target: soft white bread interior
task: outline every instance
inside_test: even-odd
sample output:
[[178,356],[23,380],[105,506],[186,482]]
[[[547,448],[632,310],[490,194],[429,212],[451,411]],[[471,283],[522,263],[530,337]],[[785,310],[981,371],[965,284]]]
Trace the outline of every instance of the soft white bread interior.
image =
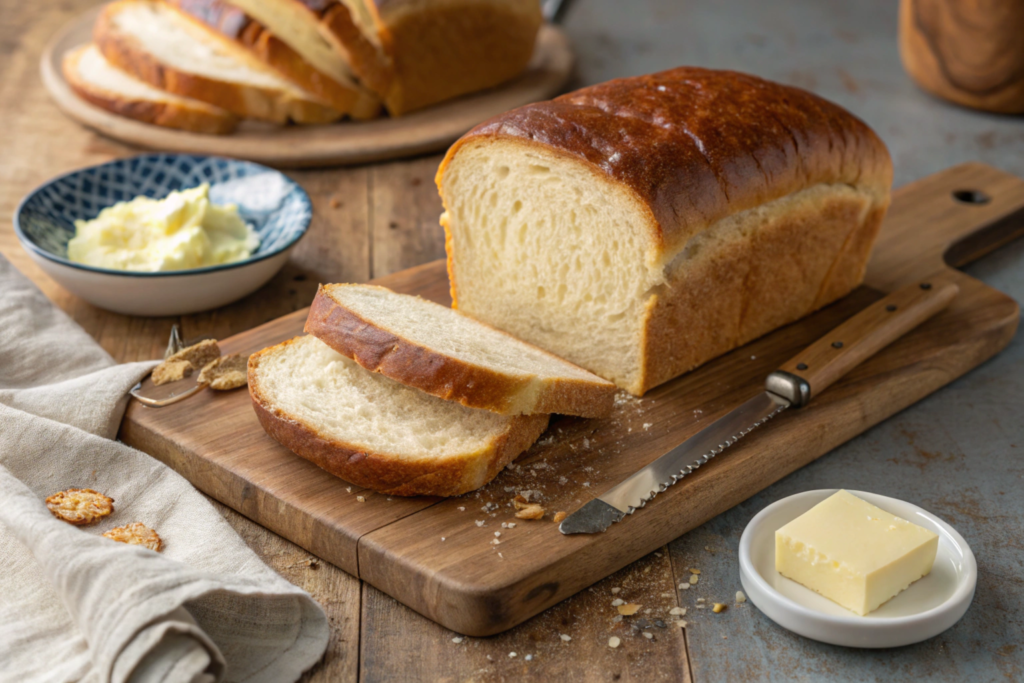
[[375,118],[381,112],[380,98],[347,76],[338,79],[318,69],[290,46],[238,7],[224,0],[162,0],[186,18],[208,29],[211,39],[219,40],[227,51],[237,54],[243,60],[252,54],[295,85],[327,103],[335,109],[355,119]]
[[444,399],[457,401],[463,405],[508,414],[560,413],[591,417],[606,416],[612,409],[616,385],[550,353],[439,304],[377,286],[336,284],[321,287],[308,315],[305,331],[370,370]]
[[68,53],[62,62],[62,71],[69,85],[79,96],[93,104],[116,114],[151,124],[193,132],[209,134],[229,134],[236,126],[237,118],[229,112],[200,101],[177,96],[158,89],[133,77],[109,64],[94,44],[88,44]]
[[443,216],[453,303],[458,310],[559,355],[638,394],[838,299],[859,284],[889,201],[892,167],[885,145],[865,124],[844,110],[809,93],[744,74],[684,67],[661,73],[612,81],[508,112],[476,127],[452,146],[438,170],[437,181],[446,210]]
[[252,355],[249,361],[249,388],[256,413],[265,430],[283,445],[329,472],[355,484],[393,495],[458,495],[482,486],[535,441],[547,426],[548,416],[505,416],[440,399],[367,370],[314,337],[304,335]]
[[325,123],[339,118],[341,113],[289,82],[253,55],[247,57],[225,47],[222,42],[212,37],[210,30],[186,18],[165,4],[151,0],[120,0],[105,7],[94,28],[94,40],[106,59],[113,65],[158,88],[182,96],[200,100],[229,111],[239,116],[283,123],[290,120],[300,123]]

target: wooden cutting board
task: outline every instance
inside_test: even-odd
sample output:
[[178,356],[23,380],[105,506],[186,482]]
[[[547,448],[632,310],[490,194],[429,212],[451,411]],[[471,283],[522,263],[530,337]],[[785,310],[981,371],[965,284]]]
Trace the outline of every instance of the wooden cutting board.
[[[1015,333],[1020,309],[1014,300],[959,272],[960,294],[948,309],[862,365],[803,409],[788,411],[658,497],[641,512],[599,535],[565,537],[550,519],[555,510],[573,511],[762,389],[765,376],[799,350],[891,289],[950,264],[961,265],[1024,232],[1024,181],[982,164],[965,164],[898,190],[870,265],[866,285],[832,306],[718,359],[637,399],[624,396],[609,419],[554,418],[546,436],[483,490],[452,499],[387,497],[351,486],[290,453],[262,432],[245,392],[205,392],[168,408],[154,409],[132,402],[122,424],[121,439],[172,466],[201,490],[454,631],[481,637],[508,629],[696,527],[970,370],[1002,349]],[[377,280],[394,289],[449,303],[445,265],[439,261]],[[300,311],[221,342],[225,352],[251,352],[301,333],[306,311]],[[510,504],[516,490],[538,490],[549,514],[541,521],[515,520]],[[501,528],[502,522],[517,522],[514,529]]]
[[482,121],[524,104],[549,99],[558,93],[569,79],[574,55],[565,34],[556,26],[545,24],[538,34],[532,60],[523,74],[495,88],[462,97],[396,118],[383,117],[372,121],[343,121],[328,125],[291,126],[283,127],[255,121],[243,121],[231,135],[207,135],[155,126],[113,114],[82,99],[72,90],[62,73],[61,66],[65,54],[90,41],[95,20],[102,9],[101,5],[87,11],[62,28],[46,47],[41,57],[40,70],[44,84],[58,106],[70,117],[106,136],[140,147],[162,151],[225,156],[246,159],[279,167],[309,167],[373,162],[444,150],[457,138]]

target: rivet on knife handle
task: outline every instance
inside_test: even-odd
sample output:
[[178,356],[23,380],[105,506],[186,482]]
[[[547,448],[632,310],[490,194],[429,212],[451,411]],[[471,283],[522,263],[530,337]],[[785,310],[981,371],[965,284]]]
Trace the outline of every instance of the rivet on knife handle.
[[810,346],[767,378],[766,390],[742,404],[568,516],[558,527],[563,534],[593,533],[601,532],[642,508],[656,496],[789,407],[801,407],[857,365],[946,307],[959,291],[949,272],[939,272],[931,278],[906,286],[865,309]]
[[839,326],[786,363],[777,371],[770,374],[766,383],[767,390],[787,399],[793,407],[800,407],[863,361],[948,306],[960,290],[947,273],[939,272],[933,277],[905,286],[865,309]]

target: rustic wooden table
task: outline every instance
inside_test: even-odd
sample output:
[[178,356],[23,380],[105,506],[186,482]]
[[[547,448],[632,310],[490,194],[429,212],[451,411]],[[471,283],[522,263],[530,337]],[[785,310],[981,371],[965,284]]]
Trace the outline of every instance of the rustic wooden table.
[[[1017,339],[1001,355],[964,378],[700,528],[515,629],[494,638],[453,641],[455,635],[221,505],[219,509],[258,554],[285,577],[311,592],[329,614],[333,633],[326,659],[305,676],[304,681],[455,680],[831,680],[1020,680],[1024,675],[1024,544],[1024,463],[1024,345]],[[0,2],[0,251],[121,362],[160,356],[173,322],[190,335],[228,336],[308,305],[319,282],[363,281],[443,256],[443,236],[436,222],[441,207],[432,180],[439,156],[357,168],[288,172],[311,194],[316,212],[312,228],[283,271],[259,293],[221,310],[173,319],[128,318],[96,309],[55,284],[29,261],[14,237],[9,218],[21,196],[55,174],[136,152],[69,122],[49,100],[38,78],[38,58],[54,31],[95,1]],[[976,158],[1024,176],[1024,119],[983,115],[941,103],[916,90],[900,69],[896,48],[896,5],[889,0],[844,3],[654,0],[626,3],[611,0],[578,0],[567,13],[565,26],[578,51],[577,83],[582,84],[689,63],[746,70],[816,91],[852,109],[877,129],[893,150],[898,185],[959,162]],[[980,575],[975,603],[962,622],[932,641],[892,651],[861,651],[823,645],[793,635],[772,624],[749,603],[717,615],[693,609],[697,597],[729,601],[739,587],[736,551],[745,522],[768,503],[800,490],[838,486],[869,490],[910,500],[948,519],[969,540],[978,558]],[[617,651],[606,647],[612,586],[669,595],[689,609],[687,630],[652,628],[652,640],[632,634]],[[970,273],[1024,300],[1024,244],[1017,242],[972,267]],[[696,590],[676,591],[692,565],[704,569]]]

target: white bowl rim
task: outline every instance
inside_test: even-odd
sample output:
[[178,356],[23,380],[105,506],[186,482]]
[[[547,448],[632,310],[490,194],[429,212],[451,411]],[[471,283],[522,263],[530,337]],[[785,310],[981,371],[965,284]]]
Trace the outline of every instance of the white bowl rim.
[[[23,247],[48,260],[66,267],[109,276],[132,278],[155,278],[194,275],[227,270],[247,266],[274,256],[291,249],[307,234],[312,221],[312,203],[304,188],[279,170],[255,162],[213,155],[205,155],[165,152],[152,152],[113,159],[103,163],[86,166],[52,177],[35,187],[22,198],[15,209],[13,219],[14,232]],[[299,191],[300,197],[309,209],[310,218],[296,235],[285,244],[273,250],[233,262],[199,268],[163,271],[135,271],[101,268],[78,263],[49,252],[35,244],[23,230],[20,224],[20,217],[25,204],[39,192],[56,181],[87,171],[112,165],[133,159],[147,157],[187,157],[195,159],[212,159],[254,166],[279,175],[292,187]]]
[[752,582],[762,593],[767,595],[782,608],[799,616],[811,620],[862,629],[884,627],[889,629],[912,625],[934,618],[954,608],[972,595],[975,590],[978,570],[975,556],[963,537],[950,525],[932,513],[911,503],[879,494],[846,489],[850,493],[884,509],[884,503],[890,501],[912,508],[938,526],[963,555],[964,572],[953,593],[942,603],[920,613],[890,618],[836,615],[828,614],[808,608],[780,593],[768,583],[754,565],[750,557],[750,548],[755,534],[774,510],[793,499],[820,496],[822,500],[842,489],[816,489],[795,494],[779,500],[767,506],[751,519],[741,535],[739,550],[739,560],[742,576]]

